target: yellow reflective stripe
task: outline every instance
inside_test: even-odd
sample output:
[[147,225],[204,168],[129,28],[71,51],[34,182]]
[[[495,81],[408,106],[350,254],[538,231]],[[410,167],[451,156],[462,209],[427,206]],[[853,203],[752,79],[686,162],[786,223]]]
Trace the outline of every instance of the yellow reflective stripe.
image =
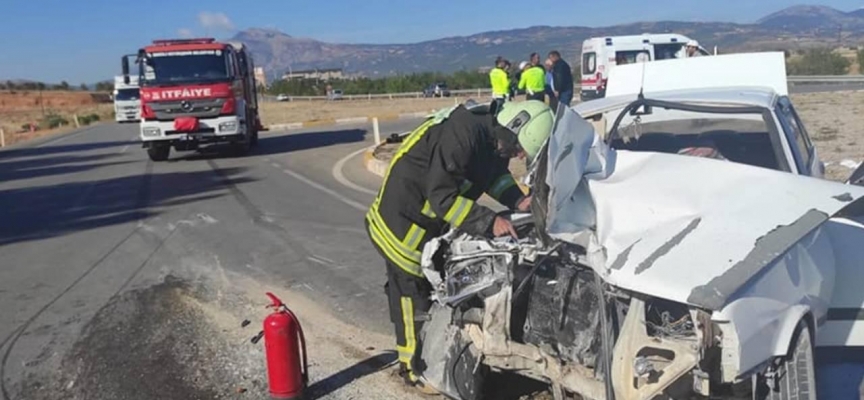
[[457,196],[456,199],[444,217],[444,220],[448,222],[455,227],[459,227],[465,219],[473,206],[474,201],[461,196]]
[[436,218],[437,214],[431,209],[431,205],[429,201],[427,200],[424,204],[423,208],[421,210],[421,214],[431,218]]
[[421,240],[426,233],[425,229],[422,228],[416,224],[412,224],[407,233],[404,243],[409,249],[418,249]]
[[403,363],[407,365],[405,366],[410,366],[411,360],[413,356],[413,353],[409,352],[408,351],[405,347],[397,345],[398,359],[398,360]]
[[[383,193],[391,171],[397,161],[413,147],[423,136],[428,129],[430,127],[436,124],[436,119],[430,119],[425,122],[415,129],[402,144],[394,155],[389,165],[379,192],[379,197]],[[378,202],[378,198],[376,198],[376,203]]]
[[506,174],[497,178],[492,185],[489,193],[493,198],[497,199],[501,197],[510,187],[517,185],[511,174]]
[[393,234],[384,222],[379,213],[377,205],[373,205],[372,209],[366,215],[370,216],[373,223],[383,235],[383,238],[398,252],[405,258],[411,260],[418,264],[420,263],[421,253],[415,249],[409,248]]
[[411,274],[419,277],[423,277],[419,263],[404,257],[396,251],[384,240],[382,235],[372,221],[370,221],[369,228],[370,236],[373,241],[385,254],[388,259],[402,269]]
[[416,351],[416,341],[414,327],[413,300],[409,297],[401,297],[401,306],[406,344],[403,349],[406,354],[410,354],[412,358]]

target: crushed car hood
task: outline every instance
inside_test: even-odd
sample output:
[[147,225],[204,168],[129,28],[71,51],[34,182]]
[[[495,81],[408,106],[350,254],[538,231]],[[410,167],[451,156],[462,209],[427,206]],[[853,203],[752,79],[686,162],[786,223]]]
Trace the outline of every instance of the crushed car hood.
[[710,309],[720,309],[737,290],[807,234],[844,208],[864,196],[864,188],[725,161],[681,155],[646,152],[615,151],[607,146],[575,111],[567,110],[562,115],[549,142],[546,181],[550,188],[546,221],[548,233],[556,239],[581,245],[587,249],[589,264],[611,284],[620,288]]

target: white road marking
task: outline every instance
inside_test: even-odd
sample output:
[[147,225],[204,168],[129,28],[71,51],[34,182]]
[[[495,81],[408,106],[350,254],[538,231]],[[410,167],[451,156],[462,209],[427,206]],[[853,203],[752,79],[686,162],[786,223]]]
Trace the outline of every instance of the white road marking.
[[127,145],[125,146],[121,149],[119,153],[121,153],[121,154],[126,152],[126,150],[131,146]]
[[281,165],[275,162],[271,162],[271,166],[272,166],[276,168],[280,168],[281,166]]
[[80,135],[93,129],[93,127],[89,128],[86,128],[78,132],[74,133],[55,139],[49,141],[36,146],[34,147],[39,148],[58,143],[62,142],[71,138],[76,137]]
[[344,165],[352,158],[366,151],[375,145],[363,148],[357,151],[353,152],[339,160],[334,165],[332,171],[333,177],[341,184],[347,187],[360,192],[369,194],[374,196],[378,194],[377,191],[358,185],[348,180],[343,173]]
[[308,260],[313,262],[319,264],[327,266],[329,264],[324,261],[318,259],[314,257],[306,257],[307,259]]
[[367,211],[368,206],[355,201],[348,198],[331,189],[311,180],[300,174],[288,169],[281,169],[284,173],[293,177],[307,184],[328,194],[347,205],[352,207],[360,211]]

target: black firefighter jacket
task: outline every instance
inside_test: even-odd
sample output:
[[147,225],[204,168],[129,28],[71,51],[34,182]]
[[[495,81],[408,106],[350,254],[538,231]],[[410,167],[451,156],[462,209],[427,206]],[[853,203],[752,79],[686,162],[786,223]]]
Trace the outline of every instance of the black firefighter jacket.
[[524,194],[511,175],[508,166],[509,160],[498,155],[493,133],[495,129],[506,129],[497,124],[491,114],[473,112],[458,105],[443,122],[431,117],[407,137],[393,158],[381,188],[366,217],[367,230],[374,245],[384,257],[410,274],[421,277],[420,258],[424,244],[429,240],[446,232],[449,225],[467,233],[480,236],[489,234],[496,214],[492,210],[474,203],[484,193],[513,210]]

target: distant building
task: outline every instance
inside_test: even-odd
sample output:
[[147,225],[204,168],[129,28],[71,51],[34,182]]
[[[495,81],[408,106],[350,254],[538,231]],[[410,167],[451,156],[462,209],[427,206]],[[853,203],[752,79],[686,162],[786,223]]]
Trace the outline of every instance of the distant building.
[[332,69],[322,69],[300,70],[296,70],[290,71],[282,76],[282,80],[303,79],[317,79],[326,81],[332,79],[344,79],[345,76],[341,68],[336,68]]
[[256,84],[256,86],[261,87],[266,87],[267,85],[267,81],[265,72],[263,68],[264,67],[255,67],[254,70],[254,77]]

